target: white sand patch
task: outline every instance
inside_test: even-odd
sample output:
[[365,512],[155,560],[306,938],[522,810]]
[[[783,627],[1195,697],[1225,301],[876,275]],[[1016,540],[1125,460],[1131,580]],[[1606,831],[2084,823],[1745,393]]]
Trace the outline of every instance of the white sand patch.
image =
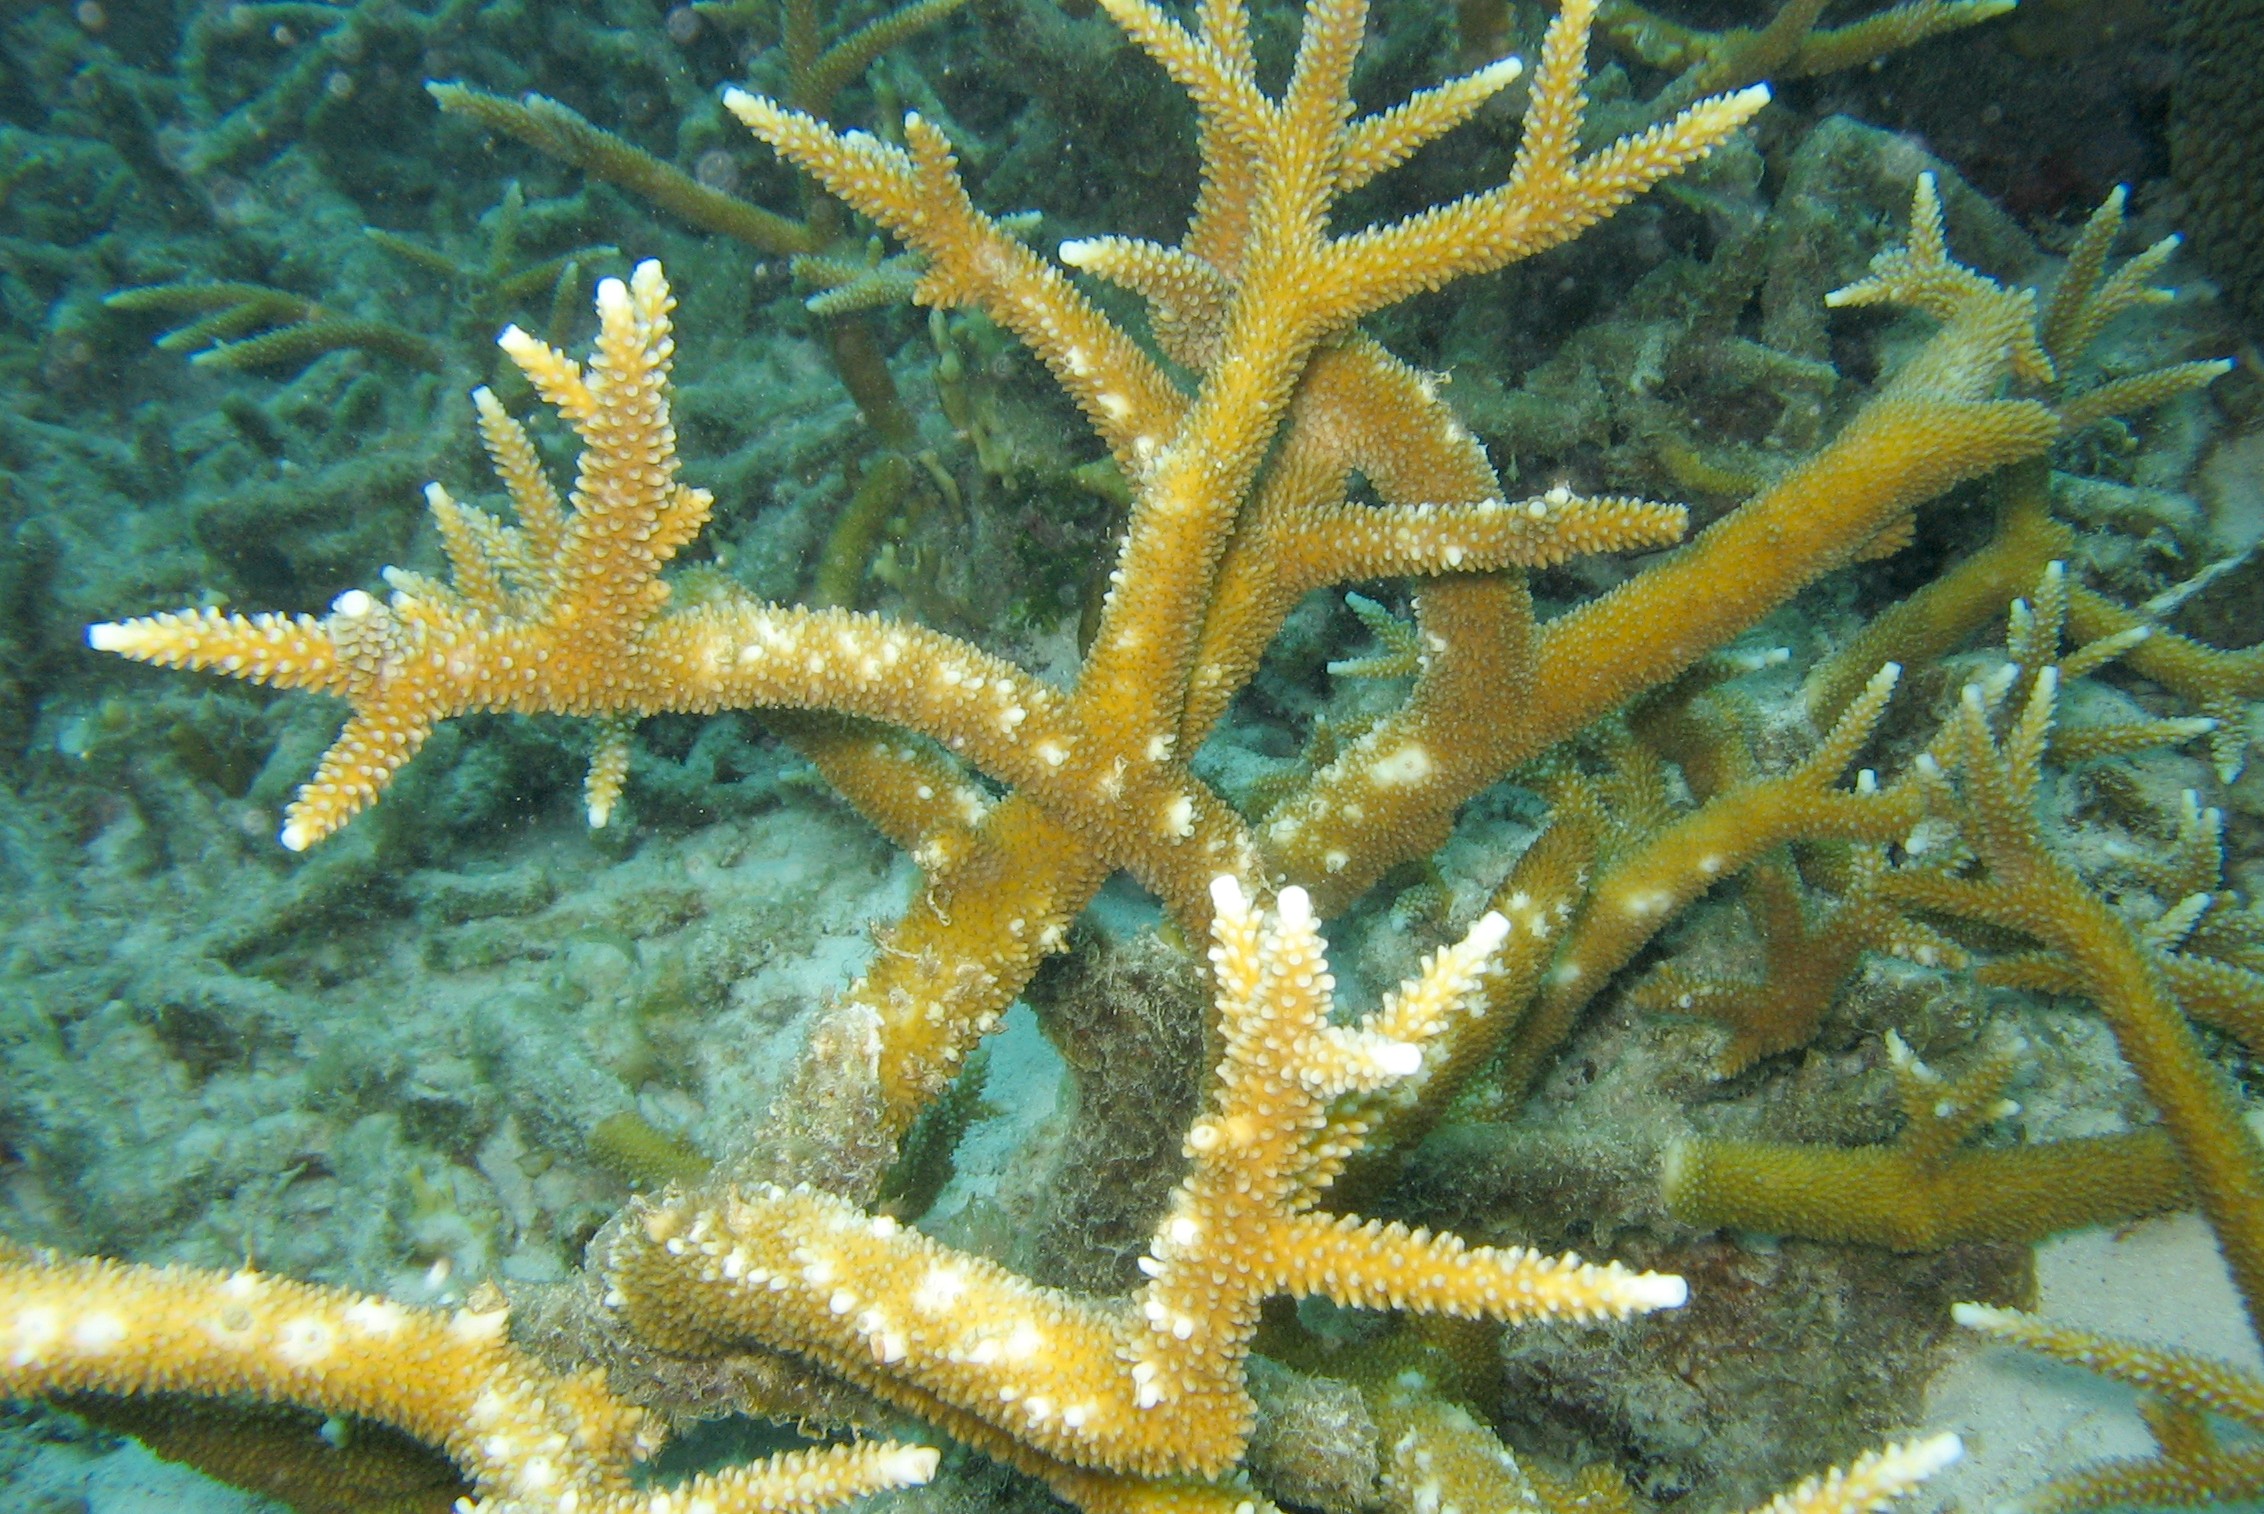
[[[1985,1512],[2059,1474],[2100,1458],[2145,1454],[2152,1444],[2135,1411],[2135,1394],[2119,1385],[2013,1346],[1974,1340],[1970,1352],[1939,1376],[1929,1391],[1926,1429],[1953,1429],[1964,1437],[1968,1456],[1929,1485],[1938,1505]],[[2188,1214],[2153,1219],[2122,1232],[2092,1229],[2057,1237],[2038,1248],[2039,1315],[2072,1327],[2217,1355],[2262,1372],[2264,1363],[2212,1236],[2199,1216]]]

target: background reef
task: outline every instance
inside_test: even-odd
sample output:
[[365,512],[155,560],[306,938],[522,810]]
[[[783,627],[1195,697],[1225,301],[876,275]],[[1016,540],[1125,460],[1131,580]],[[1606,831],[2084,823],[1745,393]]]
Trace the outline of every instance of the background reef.
[[[387,563],[438,570],[419,490],[431,478],[473,498],[484,477],[466,389],[486,382],[522,413],[530,396],[492,341],[508,320],[578,349],[595,279],[659,256],[679,297],[677,418],[688,476],[718,496],[695,570],[768,598],[849,601],[969,635],[1040,673],[1073,668],[1123,501],[1070,404],[982,317],[911,310],[853,231],[824,224],[831,269],[721,234],[433,99],[428,80],[550,98],[716,194],[807,217],[796,178],[726,117],[719,87],[795,88],[775,21],[759,7],[434,3],[17,4],[0,16],[0,1232],[73,1252],[263,1268],[420,1299],[457,1298],[477,1278],[560,1279],[627,1193],[697,1171],[762,1114],[812,1006],[847,979],[913,889],[912,871],[752,715],[646,721],[614,825],[586,831],[579,791],[587,737],[539,719],[455,721],[364,820],[303,859],[275,846],[278,813],[336,725],[327,703],[130,668],[85,649],[85,624],[185,604],[317,612]],[[1576,243],[1374,323],[1398,353],[1435,372],[1509,484],[1689,501],[1699,524],[1790,465],[1863,402],[1915,324],[1821,303],[1904,230],[1912,175],[1936,171],[1959,256],[2002,280],[2041,277],[2113,184],[2130,183],[2137,244],[2190,227],[2205,263],[2174,266],[2180,301],[2108,332],[2105,369],[2245,352],[2245,369],[2054,460],[2083,578],[2135,603],[2169,593],[2264,535],[2252,177],[2224,166],[2241,100],[2206,94],[2207,66],[2255,35],[2254,4],[2192,6],[2178,27],[2137,0],[2033,0],[2015,14],[1858,70],[1788,83],[1753,132]],[[1909,1422],[1956,1299],[2021,1299],[2026,1248],[1976,1241],[1925,1254],[1695,1239],[1656,1196],[1658,1155],[1682,1135],[1883,1142],[1902,1116],[1882,1032],[1953,1068],[2017,1039],[2018,1134],[2032,1141],[2116,1129],[2145,1105],[2090,1014],[1873,959],[1800,1052],[1713,1077],[1719,1031],[1608,996],[1508,1127],[1445,1129],[1410,1159],[1401,1203],[1479,1240],[1591,1248],[1689,1273],[1696,1307],[1614,1332],[1435,1342],[1521,1451],[1621,1466],[1644,1495],[1728,1508]],[[924,1130],[895,1200],[931,1230],[1068,1286],[1122,1287],[1188,1115],[1201,983],[1132,891],[1109,892],[1030,992],[1063,1031],[1048,1045],[1021,1020]],[[1104,21],[1040,0],[973,0],[841,87],[835,118],[882,128],[912,107],[946,127],[985,205],[1043,208],[1036,246],[1107,230],[1171,239],[1195,184],[1186,104]],[[1389,623],[1316,595],[1201,761],[1223,792],[1261,810],[1316,726],[1354,732],[1405,685],[1330,674]],[[1396,873],[1331,932],[1351,995],[1396,981],[1470,912],[1537,827],[1532,793],[1502,784],[1477,800],[1434,863]],[[1739,681],[1763,750],[1798,751],[1798,674],[1984,534],[1979,511],[1929,510],[1910,551],[1833,576],[1753,639],[1790,656]],[[2264,887],[2264,762],[2227,784],[2197,749],[2085,768],[2054,801],[2073,845],[2098,858],[2150,847],[2186,788],[2226,809],[2229,886]],[[1536,7],[1379,5],[1355,93],[1384,102],[1541,33]],[[1377,218],[1500,179],[1516,136],[1513,99],[1357,201]],[[2176,600],[2170,623],[2225,647],[2264,629],[2264,572],[2251,560]],[[1695,908],[1648,958],[1729,974],[1758,968],[1761,946],[1726,899]],[[1630,47],[1593,87],[1599,120],[1633,122],[1666,75]],[[0,1442],[0,1464],[54,1471],[42,1443],[100,1433],[28,1414]],[[1607,557],[1540,574],[1545,604],[1585,599],[1626,570]],[[1042,1495],[973,1467],[927,1497],[1001,1506]],[[1259,12],[1260,55],[1285,58],[1294,15]],[[1707,29],[1764,21],[1726,2],[1675,13]],[[884,376],[841,357],[839,321],[855,321]],[[846,317],[807,308],[823,285],[860,291]],[[2246,1053],[2223,1037],[2211,1049],[2248,1090]]]

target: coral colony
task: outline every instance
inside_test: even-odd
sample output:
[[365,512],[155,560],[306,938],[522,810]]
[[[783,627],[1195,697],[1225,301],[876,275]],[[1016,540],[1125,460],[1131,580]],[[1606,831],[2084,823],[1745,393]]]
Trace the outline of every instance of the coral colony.
[[[427,488],[447,576],[395,569],[316,616],[191,608],[92,626],[96,650],[336,698],[350,714],[282,821],[283,847],[312,849],[375,804],[443,722],[480,711],[586,717],[596,732],[584,796],[591,826],[615,820],[645,717],[759,710],[922,872],[917,896],[817,1023],[765,1126],[729,1161],[689,1161],[597,1232],[583,1278],[528,1312],[490,1283],[451,1308],[269,1275],[0,1251],[0,1394],[247,1398],[391,1427],[447,1456],[470,1510],[588,1514],[811,1510],[932,1479],[949,1447],[971,1447],[1087,1511],[1261,1511],[1293,1497],[1301,1409],[1276,1355],[1349,1392],[1374,1439],[1373,1500],[1411,1514],[1632,1506],[1608,1466],[1567,1478],[1513,1452],[1435,1376],[1356,1350],[1298,1355],[1280,1298],[1534,1328],[1689,1308],[1702,1282],[1367,1216],[1427,1132],[1510,1114],[1607,984],[1643,958],[1635,1008],[1719,1022],[1724,1077],[1807,1045],[1866,954],[2093,1004],[2159,1121],[2136,1130],[2014,1144],[1977,1139],[2007,1112],[2015,1048],[1948,1078],[1885,1033],[1905,1121],[1884,1145],[1693,1137],[1663,1152],[1663,1203],[1682,1223],[1921,1251],[2197,1207],[2252,1314],[2264,1303],[2264,1158],[2193,1025],[2254,1046],[2264,1031],[2264,926],[2227,883],[2220,814],[2190,797],[2136,911],[2064,848],[2041,792],[2057,771],[2206,739],[2227,778],[2239,769],[2264,651],[2220,652],[2079,581],[2049,494],[2056,446],[2204,388],[2231,365],[2180,361],[2095,376],[2086,358],[2113,317],[2153,302],[2168,243],[2116,264],[2121,195],[2093,214],[2048,290],[1999,283],[1953,258],[1936,178],[1915,175],[1905,236],[1829,306],[1898,306],[1931,323],[1833,434],[1694,533],[1682,505],[1506,485],[1433,376],[1393,356],[1364,320],[1565,244],[1726,144],[1770,103],[1759,77],[1840,67],[2003,8],[1912,4],[1861,35],[1801,19],[1702,49],[1679,94],[1609,141],[1584,138],[1595,0],[1564,0],[1529,75],[1505,58],[1366,114],[1351,99],[1368,14],[1359,0],[1310,0],[1279,93],[1267,93],[1243,0],[1201,0],[1185,22],[1142,0],[1102,6],[1193,102],[1201,187],[1179,243],[1090,235],[1045,252],[971,198],[944,130],[916,112],[886,141],[805,108],[948,5],[902,15],[793,100],[728,90],[731,116],[903,250],[847,269],[939,310],[979,309],[1039,360],[1103,445],[1130,499],[1112,575],[1074,675],[1056,680],[912,618],[774,602],[667,565],[709,526],[711,494],[679,477],[672,293],[656,260],[597,284],[595,350],[582,363],[514,324],[501,351],[581,441],[577,476],[562,497],[532,436],[489,386],[471,396],[509,517]],[[1206,956],[1213,1009],[1180,1154],[1127,1293],[1071,1292],[925,1234],[882,1200],[882,1180],[1112,874],[1131,877]],[[1407,697],[1360,728],[1330,733],[1261,805],[1231,800],[1194,761],[1308,594],[1396,579],[1413,585],[1414,625],[1358,600],[1384,640]],[[2013,1310],[1960,1303],[1957,1322],[2140,1386],[2161,1454],[2069,1473],[2034,1497],[2038,1510],[2256,1496],[2264,1462],[2210,1419],[2264,1426],[2264,1385],[2212,1360],[2083,1336]],[[1548,817],[1472,923],[1366,1015],[1340,1014],[1318,921],[1442,846],[1466,803],[1514,772]],[[1986,539],[1818,660],[1802,685],[1803,751],[1761,750],[1733,695],[1737,639],[1835,570],[1910,550],[1919,509],[1980,480],[1998,501]],[[634,1470],[665,1440],[684,1370],[746,1371],[735,1406],[875,1432],[657,1483]],[[1377,225],[1342,225],[1344,202],[1517,84],[1528,90],[1513,164],[1503,182]],[[1888,1444],[1777,1496],[1770,1514],[1876,1510],[1961,1455],[1945,1433]],[[1709,890],[1734,878],[1761,940],[1757,974],[1647,949]],[[632,152],[559,107],[440,92],[444,104],[633,178]],[[1576,557],[1642,551],[1603,589],[1544,619],[1531,579]],[[2152,681],[2171,712],[2078,719],[2070,691],[2110,666]],[[840,213],[818,202],[803,221],[745,233],[813,251]],[[1947,712],[1881,733],[1922,674]],[[697,219],[698,187],[654,174],[648,191]]]

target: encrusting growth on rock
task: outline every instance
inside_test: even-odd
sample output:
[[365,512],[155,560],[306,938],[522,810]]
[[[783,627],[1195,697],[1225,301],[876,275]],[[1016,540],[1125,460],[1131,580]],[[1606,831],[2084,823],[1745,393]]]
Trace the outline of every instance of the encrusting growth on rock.
[[1047,1460],[1146,1476],[1223,1476],[1241,1455],[1253,1413],[1243,1371],[1262,1300],[1277,1293],[1326,1297],[1340,1304],[1520,1320],[1617,1318],[1683,1303],[1681,1279],[1499,1248],[1314,1209],[1368,1128],[1344,1097],[1380,1089],[1419,1070],[1425,1049],[1453,1019],[1472,1012],[1477,981],[1508,927],[1490,914],[1354,1029],[1330,1024],[1333,984],[1304,891],[1287,888],[1269,915],[1225,875],[1215,881],[1212,961],[1225,1046],[1207,1107],[1185,1136],[1190,1167],[1139,1264],[1149,1280],[1130,1300],[1091,1300],[1044,1288],[816,1190],[769,1187],[708,1203],[697,1196],[656,1206],[625,1230],[609,1266],[614,1298],[643,1336],[673,1350],[715,1350],[745,1339],[793,1350],[1043,1476]]
[[665,1431],[650,1413],[611,1395],[599,1370],[561,1377],[510,1344],[499,1295],[454,1311],[412,1308],[378,1297],[257,1274],[58,1260],[0,1245],[0,1395],[16,1398],[66,1392],[232,1394],[380,1421],[447,1452],[472,1483],[483,1514],[809,1514],[865,1493],[926,1482],[938,1462],[933,1448],[876,1442],[786,1453],[667,1489],[639,1491],[630,1470],[660,1446]]

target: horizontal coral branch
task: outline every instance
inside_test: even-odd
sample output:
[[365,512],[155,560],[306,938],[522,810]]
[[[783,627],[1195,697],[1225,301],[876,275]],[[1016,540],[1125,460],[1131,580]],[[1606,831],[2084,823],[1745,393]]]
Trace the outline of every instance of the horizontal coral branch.
[[232,1394],[380,1421],[445,1451],[472,1481],[485,1509],[511,1514],[575,1507],[587,1514],[666,1514],[673,1509],[704,1506],[718,1514],[802,1514],[876,1490],[926,1482],[938,1459],[932,1448],[876,1443],[794,1453],[694,1479],[682,1488],[638,1492],[629,1470],[659,1446],[663,1432],[646,1412],[611,1396],[597,1370],[561,1378],[510,1344],[500,1300],[451,1312],[409,1308],[379,1297],[256,1274],[131,1266],[96,1260],[50,1260],[8,1248],[0,1258],[0,1392],[17,1398],[64,1392]]

